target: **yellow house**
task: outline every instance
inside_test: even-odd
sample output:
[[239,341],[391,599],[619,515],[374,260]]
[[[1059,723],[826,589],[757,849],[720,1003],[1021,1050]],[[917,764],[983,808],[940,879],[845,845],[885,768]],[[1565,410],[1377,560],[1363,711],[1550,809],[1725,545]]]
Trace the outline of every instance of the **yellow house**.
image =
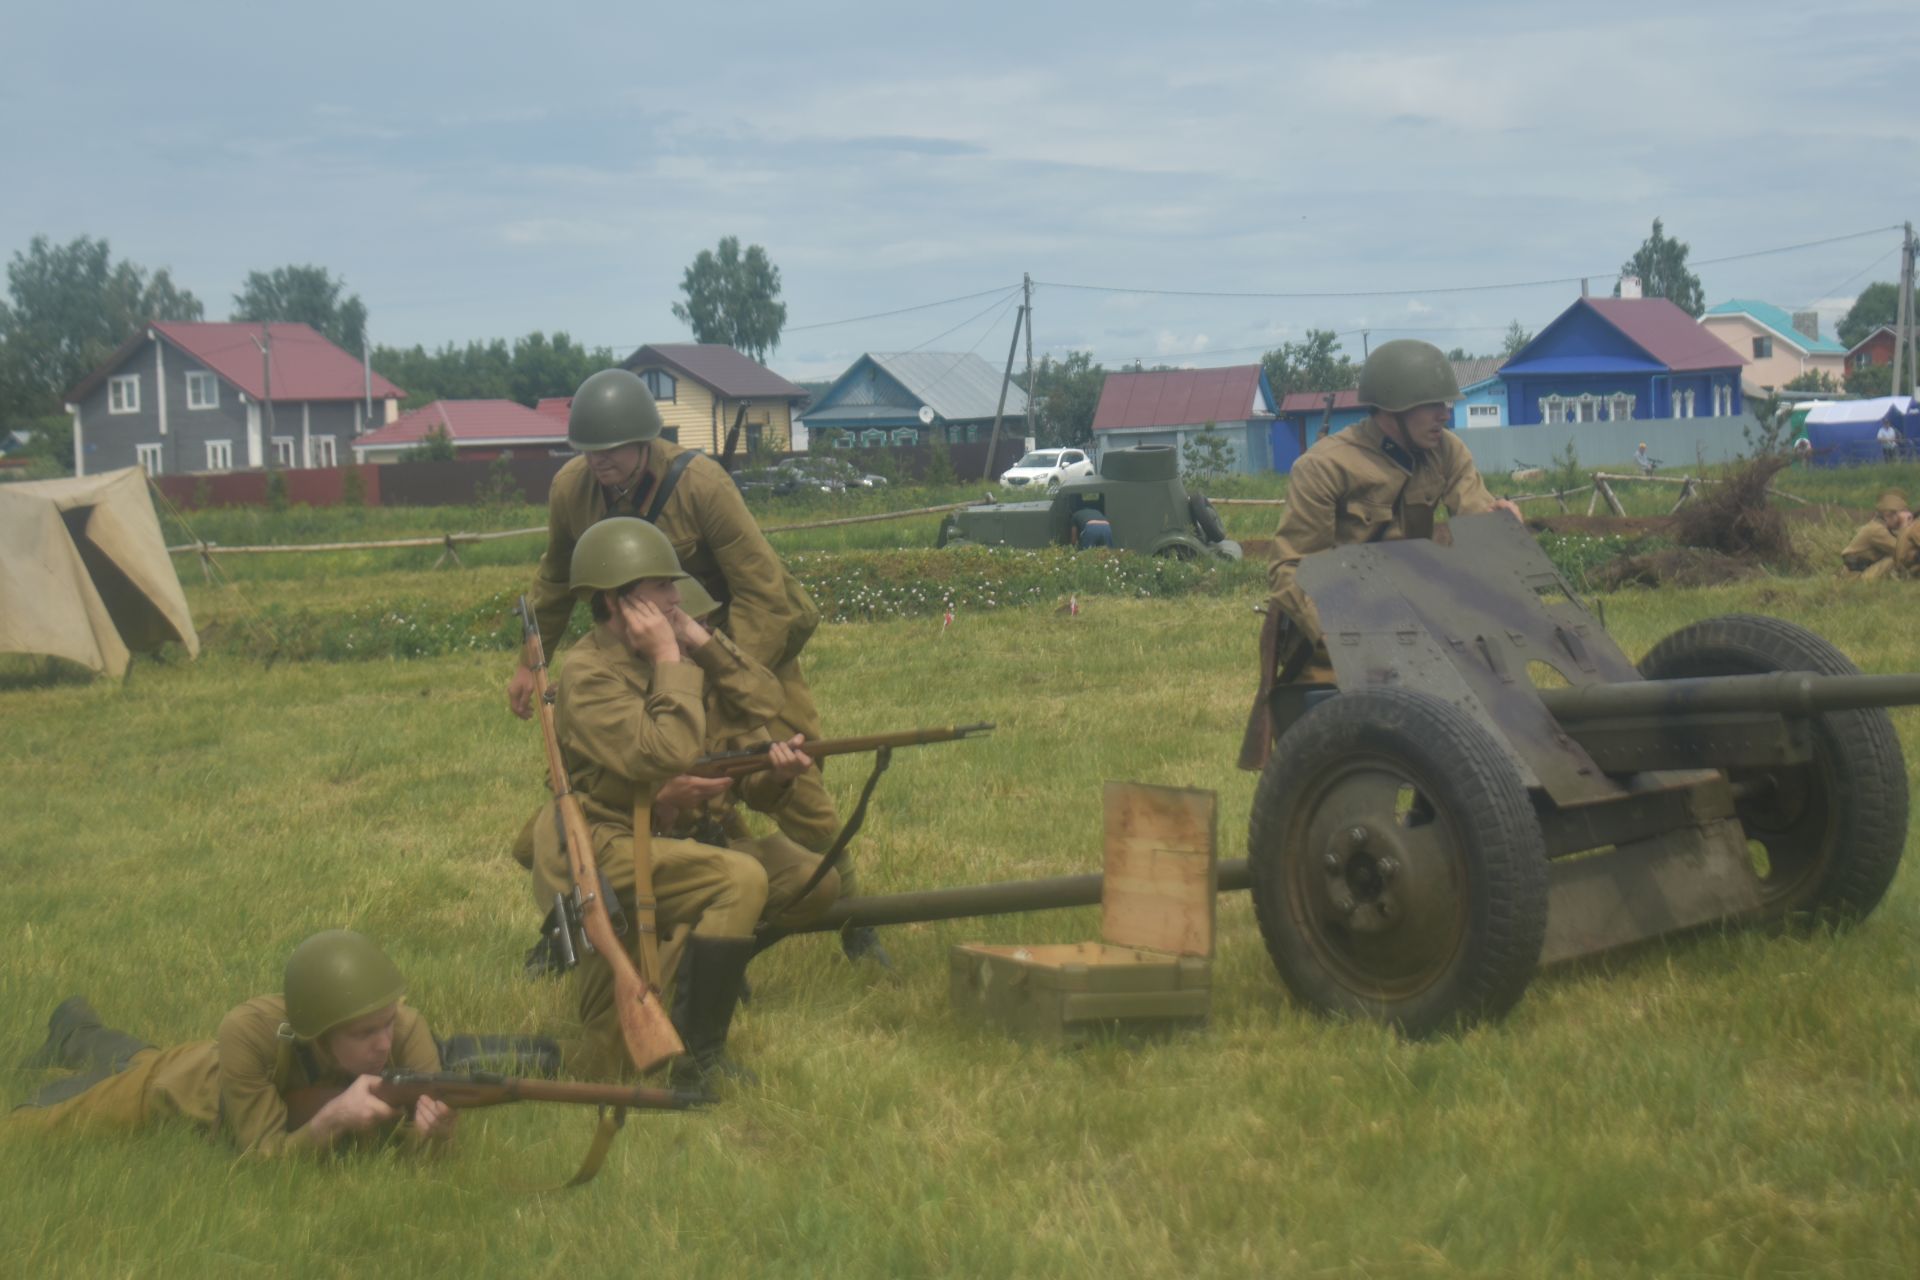
[[1698,323],[1750,361],[1741,372],[1742,389],[1748,396],[1759,396],[1774,391],[1811,372],[1827,375],[1837,390],[1845,376],[1846,347],[1835,340],[1820,337],[1817,312],[1791,313],[1765,302],[1737,299],[1717,305],[1701,316]]
[[742,428],[735,452],[738,458],[757,448],[777,452],[789,450],[795,409],[807,397],[805,390],[730,347],[721,343],[645,344],[624,361],[622,366],[636,372],[650,388],[661,413],[668,438],[683,446],[719,455],[736,420]]

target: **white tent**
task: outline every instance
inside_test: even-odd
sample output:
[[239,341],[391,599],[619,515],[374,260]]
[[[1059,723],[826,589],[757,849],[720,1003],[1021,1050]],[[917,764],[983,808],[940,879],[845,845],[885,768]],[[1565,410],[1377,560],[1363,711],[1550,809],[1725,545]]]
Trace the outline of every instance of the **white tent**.
[[183,592],[168,555],[141,468],[130,468],[95,476],[0,485],[0,651],[59,656],[108,675],[124,676],[133,651],[150,652],[175,639],[196,656],[200,646]]
[[1809,410],[1806,421],[1811,424],[1879,423],[1892,415],[1896,421],[1912,411],[1911,397],[1902,396],[1888,396],[1854,401],[1821,402]]

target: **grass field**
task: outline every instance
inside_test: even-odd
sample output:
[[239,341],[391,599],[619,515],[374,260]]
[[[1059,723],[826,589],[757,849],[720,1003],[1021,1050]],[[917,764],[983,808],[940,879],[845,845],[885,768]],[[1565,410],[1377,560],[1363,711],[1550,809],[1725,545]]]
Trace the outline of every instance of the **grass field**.
[[[1223,899],[1211,1028],[1170,1041],[1045,1051],[959,1026],[946,1004],[946,951],[955,941],[1071,941],[1096,935],[1093,909],[887,930],[899,975],[889,982],[849,968],[828,938],[794,938],[760,959],[735,1044],[764,1082],[706,1114],[635,1118],[597,1183],[574,1194],[532,1195],[570,1173],[592,1127],[586,1114],[530,1105],[468,1116],[455,1151],[423,1164],[370,1156],[330,1166],[252,1164],[183,1131],[55,1144],[1,1135],[0,1274],[611,1275],[663,1267],[681,1275],[1234,1275],[1910,1276],[1920,1270],[1919,890],[1909,869],[1866,925],[1838,935],[1707,934],[1540,979],[1507,1021],[1452,1040],[1410,1045],[1370,1027],[1316,1022],[1284,999],[1242,895]],[[217,650],[199,664],[139,665],[126,684],[72,682],[31,663],[0,670],[0,756],[14,801],[0,929],[0,1063],[37,1045],[46,1010],[71,991],[87,992],[110,1019],[160,1043],[202,1038],[238,1000],[276,987],[284,953],[313,929],[348,924],[382,939],[412,978],[412,999],[441,1031],[565,1029],[564,989],[518,973],[537,912],[505,845],[542,794],[535,733],[503,711],[504,653],[350,663],[245,661]],[[1097,866],[1102,779],[1127,778],[1217,790],[1224,857],[1242,857],[1252,779],[1231,767],[1253,671],[1249,598],[1234,594],[1163,600],[1089,599],[1076,619],[1042,605],[921,620],[825,626],[809,647],[809,671],[834,733],[990,718],[994,738],[902,753],[855,848],[869,892],[1067,873]],[[1608,624],[1633,655],[1687,620],[1737,609],[1812,622],[1870,671],[1920,670],[1905,588],[1874,589],[1818,578],[1609,597]],[[344,569],[191,591],[197,616],[241,626],[239,601],[321,608],[420,599],[449,610],[524,582],[525,562],[454,571]],[[857,765],[830,777],[844,799],[859,783]],[[1895,715],[1911,747],[1920,715]],[[40,1077],[13,1072],[17,1097]]]

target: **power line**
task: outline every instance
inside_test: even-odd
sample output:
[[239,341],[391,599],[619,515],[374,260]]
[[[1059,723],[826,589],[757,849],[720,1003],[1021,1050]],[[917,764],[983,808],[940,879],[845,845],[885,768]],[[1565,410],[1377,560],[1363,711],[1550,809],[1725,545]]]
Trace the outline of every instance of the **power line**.
[[[995,288],[927,303],[833,321],[786,327],[782,333],[802,332],[844,325],[931,309],[1001,293],[1003,288]],[[1016,284],[1011,287],[1017,289],[1021,286]]]
[[907,350],[906,354],[918,351],[937,342],[981,317],[1011,301],[1011,294],[1019,291],[1020,286],[1014,286],[1004,294],[999,296],[986,307],[953,326]]
[[[1484,292],[1575,284],[1587,280],[1616,278],[1620,273],[1616,270],[1552,278],[1497,283],[1426,288],[1287,292],[1261,291],[1226,291],[1161,289],[1046,281],[1035,281],[1040,286],[1068,290],[1175,297],[1292,300],[1387,297]],[[1706,266],[1817,247],[1899,230],[1899,226],[1887,226],[1795,244],[1696,261],[1690,266]]]

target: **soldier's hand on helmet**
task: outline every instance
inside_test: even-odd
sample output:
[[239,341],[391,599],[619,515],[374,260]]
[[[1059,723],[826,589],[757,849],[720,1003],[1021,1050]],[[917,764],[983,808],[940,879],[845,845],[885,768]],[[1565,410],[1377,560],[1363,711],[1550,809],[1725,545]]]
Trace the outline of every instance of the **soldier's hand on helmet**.
[[1524,522],[1524,517],[1518,505],[1508,499],[1495,498],[1492,510],[1504,512],[1517,520]]
[[775,741],[769,744],[768,755],[770,765],[769,773],[784,783],[798,777],[813,765],[813,760],[801,748],[805,741],[805,735],[797,734],[785,742]]
[[416,1102],[413,1114],[414,1127],[422,1136],[438,1139],[451,1138],[457,1125],[458,1113],[454,1108],[433,1098],[423,1095]]
[[690,653],[697,651],[711,638],[711,633],[699,622],[685,613],[682,609],[676,606],[668,615],[676,638],[683,652]]
[[657,665],[680,660],[682,655],[668,614],[649,602],[630,595],[618,598],[618,616],[622,621],[626,645],[632,653]]
[[518,665],[510,680],[507,690],[508,703],[513,714],[524,720],[531,717],[535,690],[535,675],[526,665]]
[[315,1114],[308,1126],[325,1139],[341,1133],[359,1132],[397,1118],[400,1112],[371,1092],[380,1082],[380,1076],[362,1074],[349,1087],[330,1101]]

